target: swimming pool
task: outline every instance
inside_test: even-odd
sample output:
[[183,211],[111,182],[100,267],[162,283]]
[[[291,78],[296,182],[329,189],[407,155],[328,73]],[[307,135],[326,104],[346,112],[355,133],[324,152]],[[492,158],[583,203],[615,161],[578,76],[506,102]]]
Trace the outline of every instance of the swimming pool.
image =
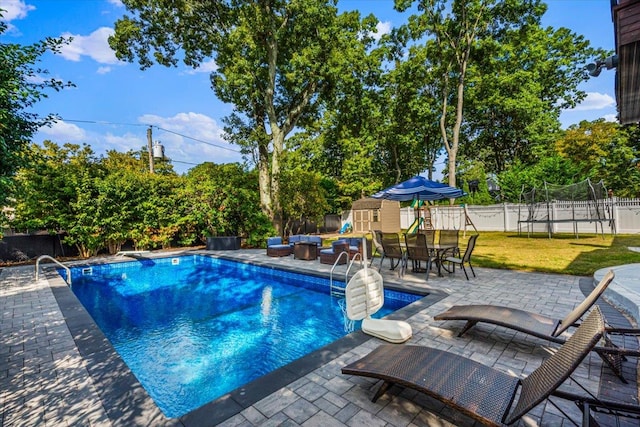
[[[72,268],[73,291],[158,406],[169,417],[180,416],[241,386],[346,335],[345,322],[339,299],[329,295],[328,279],[197,255],[179,257],[141,260],[130,262]],[[386,290],[385,307],[378,315],[383,316],[423,297]]]

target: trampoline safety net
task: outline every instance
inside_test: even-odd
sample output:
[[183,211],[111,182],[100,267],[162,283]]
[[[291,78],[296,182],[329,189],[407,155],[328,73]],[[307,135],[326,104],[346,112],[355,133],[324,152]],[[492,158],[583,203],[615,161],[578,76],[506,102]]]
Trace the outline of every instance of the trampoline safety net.
[[527,225],[527,233],[532,232],[534,224],[545,224],[550,237],[555,223],[573,223],[574,232],[578,237],[578,223],[584,222],[595,223],[597,233],[599,223],[601,232],[604,233],[603,226],[604,222],[608,222],[612,232],[615,232],[611,213],[612,209],[607,195],[607,191],[602,180],[594,184],[588,179],[580,182],[568,185],[560,185],[544,182],[543,187],[535,187],[529,191],[522,191],[520,198],[520,205],[526,206],[525,212],[519,211],[519,233],[523,225]]

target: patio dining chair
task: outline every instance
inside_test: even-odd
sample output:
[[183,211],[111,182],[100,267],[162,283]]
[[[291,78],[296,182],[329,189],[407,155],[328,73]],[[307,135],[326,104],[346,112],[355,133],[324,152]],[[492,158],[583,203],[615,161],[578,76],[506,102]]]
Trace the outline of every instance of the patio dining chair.
[[[468,274],[465,268],[465,264],[467,264],[471,270],[473,277],[476,277],[475,271],[473,269],[471,262],[471,256],[475,246],[478,235],[474,235],[469,238],[463,257],[449,256],[445,256],[441,261],[445,270],[449,272],[455,272],[455,266],[458,265],[461,267],[464,273],[467,280],[469,280]],[[448,269],[444,263],[448,263],[451,269]]]
[[407,234],[404,235],[406,244],[406,252],[404,261],[402,267],[401,276],[403,275],[407,267],[408,261],[412,261],[412,270],[415,272],[423,272],[420,267],[421,262],[426,262],[426,280],[428,280],[432,264],[434,262],[438,261],[429,247],[427,243],[426,235],[421,233],[415,234]]
[[381,243],[383,250],[382,256],[379,269],[381,270],[384,259],[388,258],[390,261],[390,269],[393,270],[403,261],[404,253],[400,241],[398,233],[381,233]]
[[374,230],[372,233],[372,244],[373,248],[372,253],[370,260],[369,266],[372,266],[376,253],[381,257],[383,256],[384,252],[381,241],[382,241],[382,230]]
[[424,230],[420,230],[419,233],[425,235],[426,241],[428,246],[432,248],[435,243],[436,231],[432,229],[428,229]]
[[459,230],[452,230],[444,229],[439,231],[438,245],[443,247],[449,246],[451,248],[441,253],[441,257],[445,258],[444,257],[449,255],[454,256],[460,256],[459,243]]

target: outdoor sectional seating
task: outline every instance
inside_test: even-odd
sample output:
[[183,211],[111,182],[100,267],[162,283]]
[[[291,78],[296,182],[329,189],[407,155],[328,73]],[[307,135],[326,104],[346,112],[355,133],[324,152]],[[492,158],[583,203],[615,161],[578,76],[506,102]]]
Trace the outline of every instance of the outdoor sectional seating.
[[288,256],[292,253],[292,247],[288,244],[283,244],[281,237],[269,237],[267,240],[267,256],[275,257],[279,257]]
[[350,250],[347,241],[342,239],[332,242],[331,248],[320,249],[320,263],[325,264],[334,264],[337,260],[339,264],[346,264],[351,256],[341,256],[342,252],[347,252],[348,255]]
[[308,242],[315,243],[319,251],[322,245],[322,237],[315,235],[305,235],[298,234],[294,235],[289,235],[288,242],[292,249],[293,250],[295,243],[300,242]]
[[[363,255],[363,242],[364,236],[363,238],[357,237],[353,237],[349,238],[343,238],[340,240],[345,240],[349,244],[349,248],[350,258],[354,257],[357,252]],[[372,256],[371,244],[367,244],[367,259],[370,259]]]

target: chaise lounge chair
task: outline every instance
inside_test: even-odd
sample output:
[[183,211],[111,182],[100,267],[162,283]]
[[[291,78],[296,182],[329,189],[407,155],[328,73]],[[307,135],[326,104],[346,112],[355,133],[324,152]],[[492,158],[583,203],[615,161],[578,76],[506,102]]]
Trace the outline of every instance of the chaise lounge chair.
[[[466,305],[454,306],[444,312],[434,316],[434,320],[466,320],[467,322],[457,335],[460,337],[479,322],[493,324],[515,330],[556,343],[564,343],[565,339],[560,335],[569,328],[577,325],[581,318],[604,292],[614,278],[614,273],[611,269],[588,296],[562,320],[552,318],[542,315],[514,308],[494,305]],[[604,346],[600,346],[595,349],[603,360],[614,370],[615,374],[623,380],[621,363],[625,356],[640,356],[639,350],[628,350],[615,346],[609,339]],[[640,331],[608,328],[608,333],[613,334],[636,333]]]
[[374,402],[395,384],[414,389],[430,396],[484,424],[496,426],[514,423],[545,399],[555,405],[548,397],[554,396],[576,402],[583,412],[583,425],[591,420],[591,410],[597,410],[604,406],[615,414],[622,416],[640,413],[640,407],[619,402],[607,402],[556,390],[570,376],[605,333],[604,320],[599,308],[595,307],[593,311],[561,348],[524,379],[514,377],[504,372],[459,355],[430,347],[406,345],[382,345],[363,358],[342,368],[342,373],[380,379],[383,383],[373,397]]

